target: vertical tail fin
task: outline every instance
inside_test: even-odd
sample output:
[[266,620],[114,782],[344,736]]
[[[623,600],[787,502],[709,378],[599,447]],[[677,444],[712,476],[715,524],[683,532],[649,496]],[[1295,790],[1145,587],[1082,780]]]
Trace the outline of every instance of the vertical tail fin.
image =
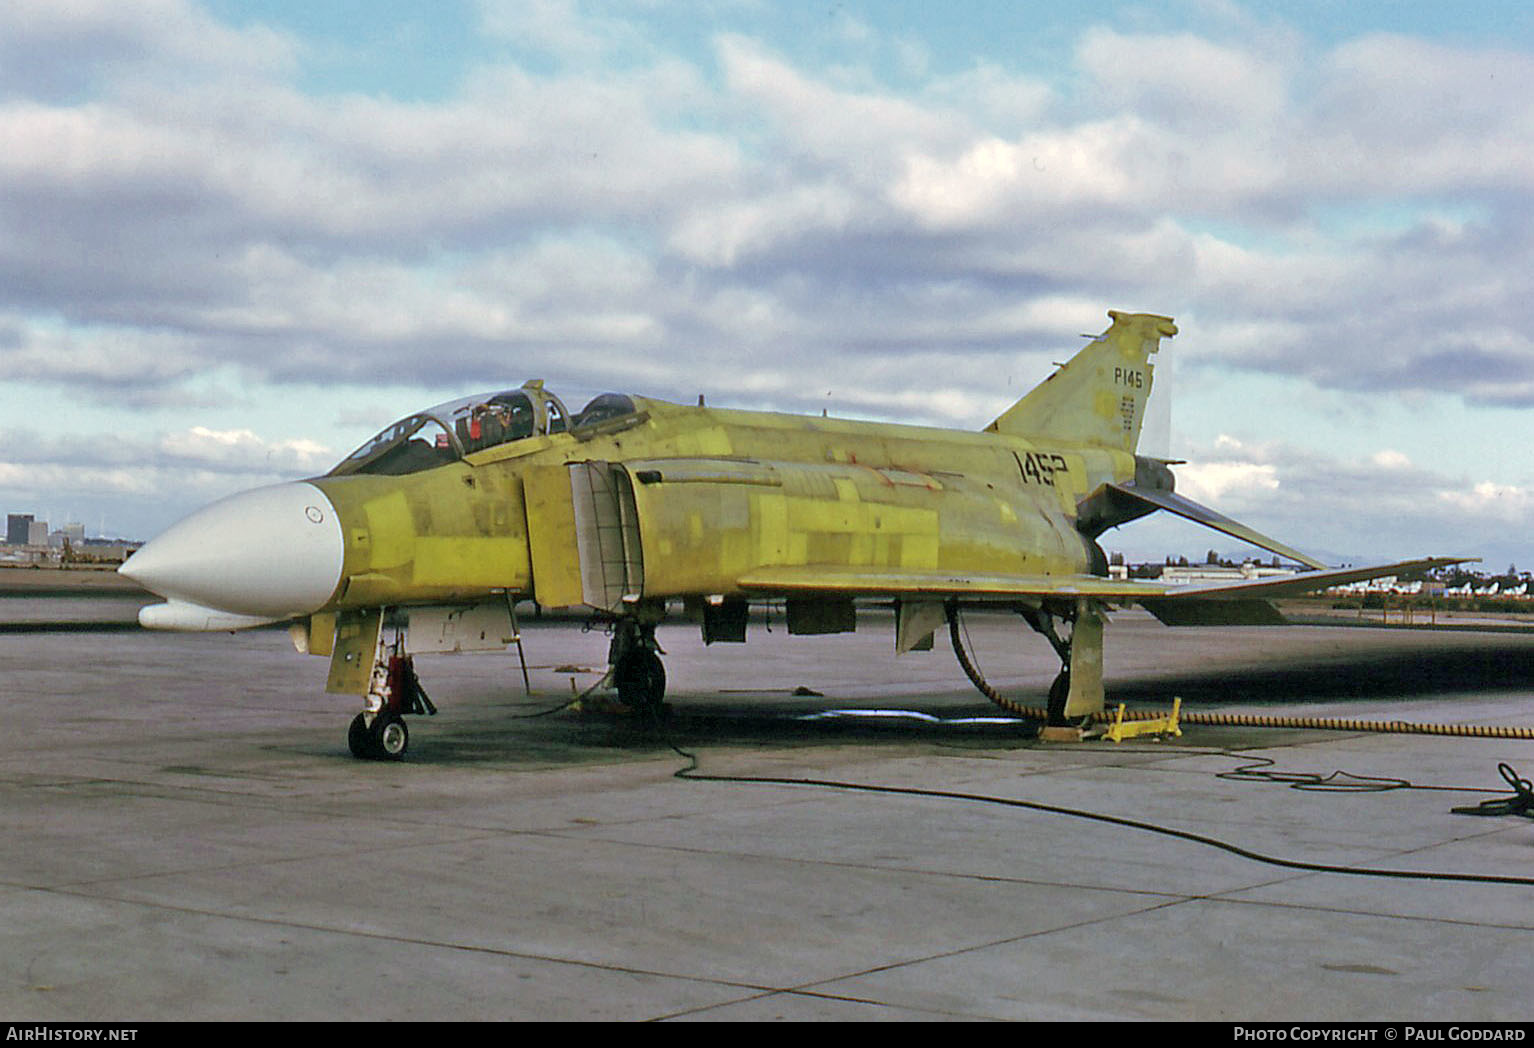
[[1132,314],[1109,310],[1112,326],[985,428],[991,432],[1097,445],[1132,452],[1137,444],[1152,383],[1151,354],[1157,352],[1161,338],[1174,336],[1178,331],[1171,318],[1150,314]]

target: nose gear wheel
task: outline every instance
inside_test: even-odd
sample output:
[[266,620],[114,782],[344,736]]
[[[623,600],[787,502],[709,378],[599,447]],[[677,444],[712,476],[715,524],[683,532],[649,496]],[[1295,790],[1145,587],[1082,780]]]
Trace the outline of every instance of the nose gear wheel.
[[408,751],[409,733],[405,721],[399,714],[385,711],[374,715],[370,724],[367,713],[358,713],[349,725],[348,734],[348,747],[353,756],[362,759],[389,760],[402,760]]

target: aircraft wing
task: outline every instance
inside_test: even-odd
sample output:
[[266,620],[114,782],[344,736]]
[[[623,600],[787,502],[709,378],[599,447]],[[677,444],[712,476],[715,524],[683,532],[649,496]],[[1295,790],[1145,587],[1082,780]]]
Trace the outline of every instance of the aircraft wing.
[[972,574],[876,569],[820,568],[812,565],[769,567],[751,571],[737,580],[741,589],[763,596],[801,596],[813,594],[859,598],[890,598],[953,599],[978,602],[1001,602],[1011,598],[1090,598],[1117,603],[1140,603],[1168,625],[1199,624],[1271,624],[1283,621],[1267,600],[1311,592],[1331,586],[1389,576],[1413,574],[1473,559],[1458,557],[1432,557],[1361,568],[1348,568],[1305,572],[1290,576],[1180,584],[1156,580],[1114,579],[1088,575],[1022,575]]
[[747,573],[737,581],[741,588],[754,593],[785,596],[817,594],[859,597],[953,597],[983,600],[1025,596],[1048,597],[1093,597],[1105,600],[1134,600],[1146,596],[1163,596],[1176,587],[1151,580],[1117,580],[1088,575],[1037,575],[967,574],[903,570],[828,568],[807,565],[759,568]]
[[1176,591],[1165,596],[1192,599],[1216,597],[1229,600],[1232,596],[1249,599],[1262,599],[1300,595],[1333,586],[1391,576],[1416,574],[1455,564],[1480,560],[1467,557],[1431,557],[1368,567],[1334,569],[1248,580],[1216,581],[1171,587]]

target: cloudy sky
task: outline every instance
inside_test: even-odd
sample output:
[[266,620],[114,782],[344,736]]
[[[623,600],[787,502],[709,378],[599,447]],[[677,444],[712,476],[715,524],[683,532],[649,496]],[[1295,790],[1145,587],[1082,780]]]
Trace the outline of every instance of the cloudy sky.
[[[1044,376],[1117,308],[1172,314],[1183,332],[1163,352],[1173,420],[1147,448],[1181,458],[1179,490],[1335,562],[1457,552],[1534,568],[1534,343],[1534,16],[1524,3],[1313,2],[1013,3],[494,0],[426,2],[271,0],[5,0],[0,26],[0,509],[145,539],[194,506],[244,487],[321,472],[392,418],[466,392],[543,378],[575,406],[605,388],[682,400],[979,428]],[[1132,556],[1239,548],[1213,534],[1138,523],[1103,540]]]

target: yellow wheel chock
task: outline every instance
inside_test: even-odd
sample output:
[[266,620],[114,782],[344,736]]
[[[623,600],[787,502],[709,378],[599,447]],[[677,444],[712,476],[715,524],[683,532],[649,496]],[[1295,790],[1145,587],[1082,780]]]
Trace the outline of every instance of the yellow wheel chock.
[[1128,738],[1144,735],[1163,735],[1182,736],[1178,724],[1181,700],[1178,696],[1174,701],[1173,708],[1169,716],[1125,722],[1124,718],[1125,708],[1124,704],[1119,705],[1116,718],[1106,731],[1105,737],[1115,742]]

